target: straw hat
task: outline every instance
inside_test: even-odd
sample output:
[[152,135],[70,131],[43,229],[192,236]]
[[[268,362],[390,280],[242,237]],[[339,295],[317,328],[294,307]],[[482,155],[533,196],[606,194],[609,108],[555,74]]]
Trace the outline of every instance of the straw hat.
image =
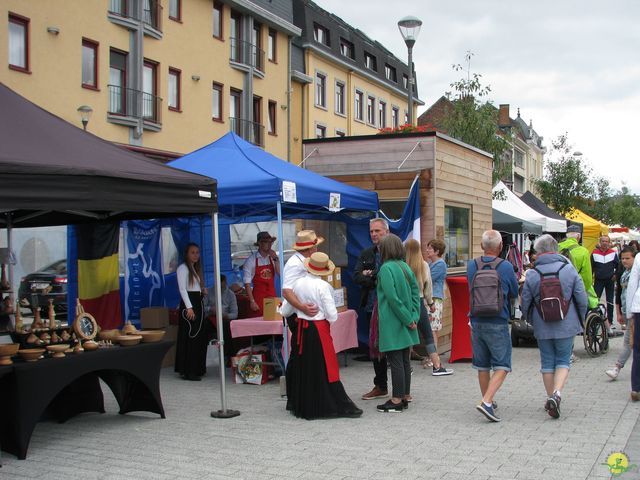
[[311,248],[320,244],[324,242],[324,238],[316,235],[315,231],[311,230],[303,230],[297,233],[296,240],[292,248],[297,251],[302,251]]
[[254,246],[258,246],[260,241],[265,240],[272,242],[272,243],[276,241],[277,237],[272,237],[268,232],[264,231],[257,233],[257,238],[255,244],[254,242]]
[[335,265],[329,258],[327,254],[321,252],[317,252],[312,254],[309,258],[305,259],[304,265],[308,272],[314,275],[322,276],[331,274],[335,270]]

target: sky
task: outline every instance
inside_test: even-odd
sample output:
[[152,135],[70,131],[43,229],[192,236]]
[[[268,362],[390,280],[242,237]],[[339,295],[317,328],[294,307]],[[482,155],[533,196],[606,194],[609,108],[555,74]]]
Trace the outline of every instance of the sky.
[[466,66],[465,55],[469,51],[473,54],[469,71],[482,75],[481,83],[491,87],[489,98],[496,106],[509,103],[511,117],[515,118],[519,107],[521,117],[541,135],[548,150],[553,139],[566,132],[570,143],[597,175],[608,179],[614,192],[625,186],[633,193],[640,194],[640,162],[636,139],[640,134],[637,117],[640,113],[640,2],[636,0],[563,0],[526,2],[519,0],[355,0],[313,0],[322,8],[334,14],[382,44],[397,57],[407,63],[407,49],[397,27],[397,20],[411,14],[422,20],[423,25],[413,51],[419,97],[425,104],[420,113],[446,92],[452,91],[450,84],[463,76],[451,68],[455,63]]

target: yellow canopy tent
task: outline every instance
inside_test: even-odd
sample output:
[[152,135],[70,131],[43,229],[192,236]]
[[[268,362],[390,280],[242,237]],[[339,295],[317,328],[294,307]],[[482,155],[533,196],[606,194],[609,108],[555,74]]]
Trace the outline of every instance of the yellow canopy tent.
[[582,245],[591,252],[599,242],[599,238],[601,235],[605,235],[609,233],[609,227],[601,222],[595,219],[578,209],[575,209],[566,215],[566,218],[582,223],[583,225]]

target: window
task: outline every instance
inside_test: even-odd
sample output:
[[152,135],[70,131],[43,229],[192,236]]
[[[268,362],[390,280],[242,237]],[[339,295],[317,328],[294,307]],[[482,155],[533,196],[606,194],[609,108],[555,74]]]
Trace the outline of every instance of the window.
[[242,58],[242,37],[241,18],[239,14],[232,11],[231,13],[230,22],[231,52],[231,60],[239,62]]
[[98,43],[90,40],[82,38],[82,86],[91,89],[97,89],[98,85],[98,72],[97,68],[98,60]]
[[264,71],[264,53],[262,49],[262,27],[260,23],[254,22],[252,32],[251,42],[252,56],[252,64],[256,69],[260,71]]
[[29,71],[29,19],[21,16],[10,13],[8,19],[9,23],[8,27],[9,65],[11,69],[27,72]]
[[354,47],[353,43],[341,38],[340,41],[340,50],[342,55],[349,58],[354,59]]
[[276,127],[277,127],[276,121],[277,103],[270,100],[268,104],[268,133],[271,135],[276,135],[277,133]]
[[177,21],[181,21],[181,0],[169,0],[169,19]]
[[345,131],[340,129],[336,129],[335,132],[336,137],[345,137]]
[[110,54],[109,93],[109,112],[122,115],[126,114],[126,103],[127,67],[127,54],[122,52],[111,49]]
[[268,42],[268,60],[274,63],[278,62],[277,61],[276,53],[277,43],[277,33],[274,29],[269,29]]
[[449,267],[464,267],[470,258],[470,208],[445,205],[444,220],[444,240],[447,247],[445,255],[445,261]]
[[373,125],[375,125],[375,97],[369,96],[367,98],[367,123]]
[[404,123],[405,125],[409,123],[408,116],[408,110],[404,110]]
[[223,17],[223,4],[218,1],[214,1],[213,6],[213,37],[220,39],[224,38],[223,37],[223,27],[222,29],[223,23],[222,21]]
[[214,82],[212,85],[212,120],[222,122],[223,107],[222,106],[223,89],[223,85]]
[[514,174],[514,191],[517,193],[524,193],[525,189],[525,182],[523,177],[517,174]]
[[335,89],[335,112],[344,116],[345,112],[345,84],[341,82],[336,82]]
[[392,107],[391,116],[391,124],[392,128],[397,129],[399,126],[399,111],[398,107]]
[[316,138],[326,138],[326,126],[320,124],[316,124]]
[[515,159],[514,157],[515,166],[520,168],[524,168],[524,154],[522,151],[515,149]]
[[241,132],[241,127],[240,123],[241,113],[241,105],[242,91],[231,88],[230,92],[230,96],[229,113],[231,124],[231,130],[240,136]]
[[179,111],[181,110],[181,70],[169,67],[168,84],[168,106],[170,110]]
[[317,73],[316,76],[315,102],[315,105],[321,107],[326,108],[326,76],[321,73]]
[[355,111],[355,119],[361,121],[363,121],[364,118],[363,113],[363,99],[364,97],[363,92],[356,90],[355,97],[354,109]]
[[385,75],[388,80],[395,82],[397,82],[397,75],[395,67],[393,67],[387,64],[385,64]]
[[369,53],[365,52],[364,56],[365,60],[365,67],[371,70],[376,71],[377,71],[377,66],[376,57]]
[[403,74],[403,84],[402,82],[403,88],[408,89],[408,76],[405,74]]
[[157,63],[145,60],[143,64],[143,90],[142,97],[143,118],[153,121],[157,121],[158,119],[156,106],[157,92]]
[[386,103],[381,101],[378,104],[378,127],[381,128],[386,128]]
[[127,16],[127,0],[110,0],[109,11],[110,13],[114,13],[121,16]]
[[323,44],[330,47],[329,34],[329,30],[324,27],[318,24],[314,24],[314,40],[319,43]]

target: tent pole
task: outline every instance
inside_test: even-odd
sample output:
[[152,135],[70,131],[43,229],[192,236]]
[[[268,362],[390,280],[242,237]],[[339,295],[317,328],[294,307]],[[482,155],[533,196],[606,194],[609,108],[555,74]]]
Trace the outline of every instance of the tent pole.
[[[280,281],[281,290],[280,294],[282,295],[282,290],[284,267],[284,244],[282,218],[282,208],[281,201],[277,201],[277,208],[278,232],[278,238],[280,239],[279,246]],[[283,338],[282,342],[283,348],[283,358],[284,368],[286,369],[289,355],[288,334],[288,330],[286,321],[283,317]],[[280,378],[280,392],[281,396],[286,396],[286,388],[285,377],[283,374]]]
[[216,418],[231,418],[240,415],[239,411],[226,408],[226,397],[224,349],[224,342],[221,295],[220,268],[219,237],[218,212],[214,212],[212,216],[213,239],[214,245],[214,277],[217,326],[218,340],[220,380],[221,410],[211,411],[211,417]]

